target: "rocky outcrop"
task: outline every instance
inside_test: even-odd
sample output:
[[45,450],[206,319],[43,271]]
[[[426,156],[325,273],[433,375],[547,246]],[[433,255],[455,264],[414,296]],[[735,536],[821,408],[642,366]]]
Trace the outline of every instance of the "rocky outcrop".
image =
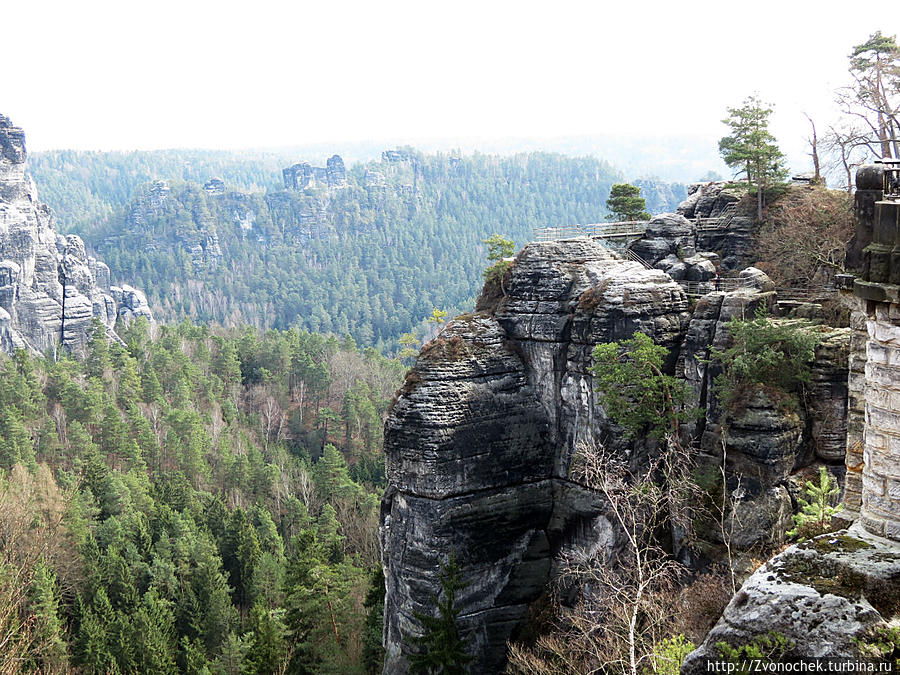
[[113,327],[118,317],[141,315],[149,318],[150,312],[143,294],[132,289],[129,307],[115,297],[110,286],[109,267],[87,254],[83,241],[76,235],[60,235],[55,231],[49,208],[38,201],[35,188],[25,174],[26,155],[23,130],[13,126],[8,118],[0,116],[0,348],[7,352],[20,348],[40,354],[55,353],[60,346],[75,352],[82,350],[88,338],[92,319],[96,317],[106,326],[109,334],[114,337]]
[[640,329],[668,347],[677,348],[688,324],[687,301],[682,291],[667,275],[624,260],[587,238],[529,245],[518,255],[505,285],[506,296],[488,312],[489,293],[482,296],[478,313],[457,318],[423,351],[387,421],[385,439],[389,484],[383,504],[381,535],[386,573],[386,673],[406,672],[412,637],[422,631],[413,613],[433,611],[433,597],[440,591],[439,566],[453,553],[469,586],[462,592],[460,621],[476,659],[472,672],[498,672],[505,660],[505,644],[548,581],[555,552],[596,531],[610,531],[601,499],[568,481],[569,464],[581,443],[625,446],[596,404],[588,368],[594,343],[627,338]]
[[282,170],[285,189],[301,190],[316,188],[342,188],[347,186],[346,170],[342,158],[338,155],[334,155],[327,160],[326,167],[316,167],[307,162],[300,162]]
[[698,219],[714,219],[720,217],[728,206],[734,205],[736,209],[735,214],[731,217],[727,228],[719,229],[699,228],[692,244],[697,251],[710,251],[719,255],[724,270],[735,271],[753,263],[755,250],[754,241],[756,229],[752,210],[742,208],[739,193],[732,188],[734,184],[724,181],[709,182],[692,184],[688,188],[688,197],[677,207],[676,212],[693,222]]
[[[385,673],[404,673],[422,628],[415,614],[432,612],[440,587],[440,565],[454,556],[467,586],[460,596],[460,624],[474,659],[472,673],[500,672],[505,659],[505,646],[551,578],[560,555],[576,548],[607,557],[622,543],[601,496],[577,486],[568,476],[578,448],[601,446],[638,466],[654,446],[645,440],[630,441],[607,419],[596,399],[589,369],[594,344],[625,339],[640,330],[670,350],[669,371],[685,378],[692,390],[691,404],[706,410],[702,420],[684,426],[685,440],[697,448],[699,459],[717,468],[722,456],[722,428],[729,427],[726,444],[728,489],[733,496],[734,550],[750,552],[780,544],[793,512],[791,472],[813,460],[812,437],[831,448],[841,432],[840,422],[830,425],[759,391],[733,413],[720,409],[711,392],[715,371],[708,361],[712,347],[727,348],[729,318],[753,318],[757,307],[775,306],[774,284],[759,269],[744,270],[739,291],[711,293],[699,299],[692,316],[682,288],[667,274],[622,259],[593,240],[582,238],[526,245],[500,286],[486,285],[473,314],[456,318],[422,351],[387,420],[385,433],[388,485],[382,509],[381,538],[386,578]],[[814,381],[827,401],[824,416],[840,409],[847,393],[834,383],[846,376],[845,332],[823,331]],[[702,564],[714,559],[722,541],[711,540],[709,549],[678,551],[686,561]],[[653,224],[655,233],[686,227],[680,215]]]
[[739,275],[742,287],[732,292],[713,292],[698,299],[681,352],[680,371],[692,392],[688,404],[704,411],[699,422],[684,425],[685,441],[694,440],[699,447],[701,464],[717,467],[724,453],[727,460],[726,471],[736,510],[735,519],[740,525],[733,547],[749,551],[753,547],[772,549],[782,544],[793,510],[790,494],[790,481],[793,472],[816,461],[834,464],[838,474],[847,432],[847,385],[850,329],[812,326],[818,342],[812,364],[807,404],[786,406],[784,400],[763,389],[751,390],[732,411],[723,409],[714,394],[714,380],[720,369],[710,361],[711,349],[725,350],[731,342],[727,323],[733,318],[752,319],[760,307],[771,313],[776,303],[774,284],[760,269],[748,268]]
[[793,546],[772,559],[753,574],[729,603],[721,618],[700,647],[689,655],[682,667],[682,675],[698,675],[712,672],[712,661],[722,661],[723,653],[715,646],[722,641],[732,647],[746,646],[773,634],[783,639],[784,648],[770,655],[771,660],[782,661],[823,657],[856,659],[869,655],[861,651],[866,642],[874,642],[873,629],[900,614],[900,550],[890,542],[867,533],[860,528],[852,528]]
[[669,256],[679,259],[695,254],[696,229],[694,225],[683,216],[676,214],[662,214],[651,219],[648,223],[644,236],[631,246],[631,250],[648,263],[653,266]]
[[347,186],[347,181],[345,165],[342,159],[339,155],[334,155],[327,160],[326,167],[327,185],[331,188],[341,188]]
[[222,195],[226,192],[224,181],[219,178],[210,178],[204,185],[204,190],[211,195]]

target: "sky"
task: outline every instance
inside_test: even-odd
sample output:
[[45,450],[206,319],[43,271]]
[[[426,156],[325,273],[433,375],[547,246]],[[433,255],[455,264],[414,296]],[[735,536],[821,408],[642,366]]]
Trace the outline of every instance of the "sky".
[[801,162],[809,127],[805,111],[823,128],[832,116],[832,91],[845,82],[848,52],[875,31],[900,34],[900,12],[853,11],[853,3],[759,0],[749,3],[671,1],[579,2],[378,0],[254,1],[157,0],[153,2],[13,0],[2,9],[4,70],[0,83],[0,111],[26,130],[29,150],[62,149],[253,148],[359,141],[409,142],[439,139],[467,146],[507,138],[548,138],[616,134],[625,137],[720,137],[727,132],[720,120],[753,91],[775,106],[771,127],[789,156]]

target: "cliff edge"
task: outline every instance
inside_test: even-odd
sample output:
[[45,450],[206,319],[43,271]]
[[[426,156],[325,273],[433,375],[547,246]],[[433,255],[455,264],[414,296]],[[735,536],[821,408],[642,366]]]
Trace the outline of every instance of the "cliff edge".
[[0,350],[10,353],[16,349],[26,349],[37,354],[56,353],[61,347],[72,352],[80,352],[88,341],[92,318],[97,317],[114,338],[113,328],[118,318],[128,319],[138,316],[152,318],[144,293],[130,286],[110,286],[110,272],[107,264],[87,255],[83,241],[76,235],[63,236],[55,231],[49,206],[39,202],[34,184],[26,175],[25,135],[22,129],[13,125],[7,117],[0,115]]

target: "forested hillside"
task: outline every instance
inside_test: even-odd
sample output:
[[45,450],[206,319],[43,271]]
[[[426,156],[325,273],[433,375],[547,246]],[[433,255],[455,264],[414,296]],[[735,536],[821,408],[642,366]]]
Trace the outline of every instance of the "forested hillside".
[[[84,231],[84,238],[110,266],[114,279],[123,278],[145,290],[158,319],[170,322],[184,317],[231,326],[250,324],[263,329],[297,326],[314,331],[352,335],[360,344],[386,345],[420,325],[436,306],[455,313],[470,307],[478,290],[487,252],[482,239],[499,232],[521,245],[529,241],[533,227],[603,220],[610,185],[621,178],[609,165],[591,158],[576,159],[540,152],[510,157],[426,155],[405,148],[380,161],[349,168],[346,187],[240,192],[226,181],[224,193],[210,192],[194,181],[144,184],[130,204],[100,225]],[[663,211],[674,207],[658,196],[677,202],[683,190],[654,190],[654,204]]]
[[[374,574],[378,576],[377,518],[384,473],[380,448],[383,418],[404,368],[370,350],[360,351],[353,342],[297,331],[258,333],[249,329],[221,336],[189,323],[163,328],[154,340],[142,320],[120,331],[128,347],[108,343],[99,326],[84,363],[68,359],[53,363],[18,352],[11,358],[0,354],[0,531],[6,545],[0,571],[0,672],[69,672],[69,667],[96,673],[272,673],[289,663],[290,672],[353,673],[377,667],[381,614],[363,605]],[[364,629],[367,612],[371,613],[374,629]],[[377,605],[377,592],[367,602]]]

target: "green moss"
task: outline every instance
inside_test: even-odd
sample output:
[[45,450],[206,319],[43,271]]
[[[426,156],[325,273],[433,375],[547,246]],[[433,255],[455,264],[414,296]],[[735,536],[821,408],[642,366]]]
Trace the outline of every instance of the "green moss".
[[826,554],[836,552],[853,552],[873,548],[872,544],[845,534],[840,534],[831,536],[822,536],[809,540],[797,547],[803,550],[812,549],[822,554]]

